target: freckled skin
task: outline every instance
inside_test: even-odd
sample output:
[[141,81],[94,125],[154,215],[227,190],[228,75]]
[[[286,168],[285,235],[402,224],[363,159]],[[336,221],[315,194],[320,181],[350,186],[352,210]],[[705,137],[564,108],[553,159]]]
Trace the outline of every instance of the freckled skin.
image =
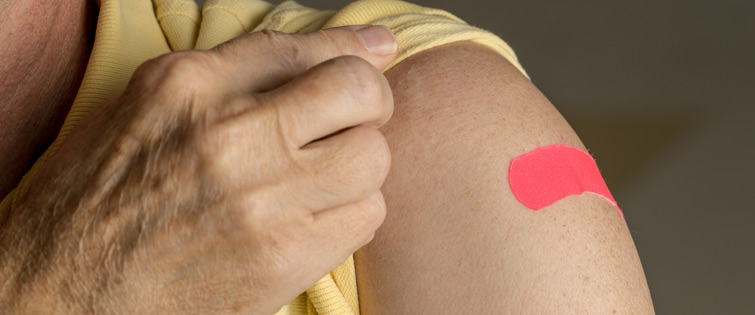
[[466,41],[434,48],[408,59],[386,73],[394,93],[396,111],[392,119],[382,129],[391,148],[393,164],[383,189],[388,209],[384,224],[377,232],[374,240],[355,254],[361,314],[529,314],[596,313],[653,314],[652,302],[639,258],[625,221],[613,205],[604,198],[593,194],[570,196],[536,212],[524,206],[514,196],[508,184],[508,168],[513,159],[542,146],[562,144],[586,150],[569,125],[537,88],[504,59],[486,48]]
[[[515,201],[506,182],[506,168],[512,159],[539,146],[562,142],[583,149],[575,133],[535,87],[499,56],[467,42],[437,48],[407,60],[387,73],[397,103],[394,119],[382,129],[392,150],[393,166],[384,188],[388,211],[384,226],[376,233],[374,241],[355,255],[362,314],[439,313],[652,313],[652,303],[637,252],[622,217],[601,197],[586,195],[566,198],[536,214]],[[0,163],[5,169],[0,175],[0,194],[4,195],[13,187],[37,153],[51,141],[75,95],[88,58],[88,34],[92,29],[91,2],[82,0],[38,1],[5,1],[0,1],[0,98]]]
[[5,196],[16,184],[33,161],[54,138],[74,98],[84,72],[89,54],[90,38],[94,29],[94,10],[92,2],[80,0],[62,0],[53,2],[43,1],[0,1],[0,74],[0,165],[4,165],[0,177],[0,196]]

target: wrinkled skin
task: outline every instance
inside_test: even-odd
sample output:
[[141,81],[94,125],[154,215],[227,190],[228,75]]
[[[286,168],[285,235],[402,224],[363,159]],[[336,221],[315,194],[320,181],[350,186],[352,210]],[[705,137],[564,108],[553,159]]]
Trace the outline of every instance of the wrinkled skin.
[[37,157],[46,149],[55,137],[73,101],[84,74],[89,56],[96,19],[94,5],[88,0],[24,1],[0,0],[0,166],[0,198],[12,190]]
[[85,116],[63,145],[30,182],[0,234],[1,313],[100,312],[112,313],[219,312],[273,313],[324,276],[371,239],[385,216],[385,204],[380,189],[391,163],[386,141],[378,129],[392,116],[393,102],[390,86],[380,72],[396,55],[370,55],[356,35],[355,26],[301,35],[290,35],[268,31],[253,33],[227,43],[214,50],[173,53],[148,61],[137,70],[124,93]]

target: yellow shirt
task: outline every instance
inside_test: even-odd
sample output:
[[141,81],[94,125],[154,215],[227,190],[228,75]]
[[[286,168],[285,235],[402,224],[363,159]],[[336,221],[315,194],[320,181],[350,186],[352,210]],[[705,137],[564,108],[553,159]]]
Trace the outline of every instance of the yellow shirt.
[[[94,108],[123,92],[135,68],[147,60],[172,51],[191,49],[209,49],[223,42],[250,32],[269,29],[290,33],[304,33],[332,27],[361,24],[383,25],[393,30],[398,42],[398,56],[384,71],[389,69],[410,56],[427,49],[452,42],[468,40],[482,44],[499,53],[526,75],[511,48],[494,34],[468,25],[453,15],[442,10],[423,7],[400,1],[374,0],[357,1],[336,12],[311,9],[290,1],[275,6],[260,0],[207,0],[202,10],[192,0],[102,0],[93,50],[78,94],[55,141],[37,161],[15,189],[0,204],[0,223],[4,222],[21,192],[42,164],[59,148],[78,121]],[[353,256],[280,310],[277,314],[359,314],[359,309]]]

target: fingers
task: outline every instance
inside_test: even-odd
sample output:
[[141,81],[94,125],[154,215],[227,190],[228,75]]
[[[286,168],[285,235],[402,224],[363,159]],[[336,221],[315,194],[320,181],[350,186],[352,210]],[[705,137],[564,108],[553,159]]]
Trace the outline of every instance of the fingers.
[[[329,209],[313,217],[313,221],[307,220],[307,224],[300,224],[288,232],[289,237],[297,240],[290,245],[290,250],[285,259],[299,263],[283,270],[282,277],[277,277],[275,284],[287,284],[283,280],[288,280],[295,285],[305,284],[300,290],[310,288],[315,282],[340,265],[353,253],[373,239],[374,234],[385,218],[386,207],[382,194],[378,191],[369,197],[358,202]],[[264,235],[276,235],[288,226],[282,226]],[[279,243],[286,244],[287,240],[283,239]],[[244,239],[244,245],[248,245],[249,241]]]
[[[342,28],[304,35],[289,35],[269,32],[225,44],[213,53],[214,63],[223,68],[233,65],[232,82],[240,83],[240,92],[228,97],[223,107],[246,107],[250,110],[233,111],[234,115],[223,115],[223,122],[201,133],[201,143],[209,149],[202,151],[207,160],[220,162],[206,163],[223,181],[236,183],[234,187],[259,186],[259,181],[274,186],[272,195],[285,196],[281,201],[287,207],[306,208],[314,213],[365,199],[379,190],[390,167],[390,153],[385,139],[376,128],[382,126],[392,115],[393,99],[389,84],[377,68],[389,64],[394,54],[391,47],[388,55],[372,54],[357,36],[355,28]],[[269,42],[253,42],[264,35]],[[396,44],[390,34],[388,47]],[[329,138],[322,139],[339,131],[344,131]],[[263,134],[266,141],[258,141]]]
[[379,131],[371,127],[357,126],[324,140],[315,142],[300,151],[300,161],[302,165],[309,165],[308,174],[301,174],[298,180],[289,182],[290,199],[297,207],[305,207],[315,212],[330,208],[363,200],[377,191],[382,185],[390,168],[390,153],[386,140]]
[[348,127],[362,125],[378,128],[389,120],[393,112],[393,98],[389,83],[377,69],[357,57],[347,56],[330,60],[317,66],[278,89],[257,96],[260,103],[275,107],[282,136],[299,147]]
[[[316,66],[285,85],[269,92],[237,98],[228,105],[239,104],[257,104],[248,110],[228,118],[201,133],[199,147],[203,156],[210,161],[205,168],[210,169],[226,182],[236,183],[237,187],[250,186],[259,181],[281,183],[279,192],[290,206],[303,207],[315,212],[364,199],[379,189],[390,167],[390,153],[385,139],[376,128],[382,126],[392,115],[393,99],[388,82],[376,68],[364,60],[353,55],[335,58]],[[346,130],[329,138],[321,139],[342,130]],[[263,154],[249,154],[256,151]]]
[[331,270],[344,261],[347,257],[372,240],[375,232],[383,222],[386,214],[386,206],[382,193],[379,190],[365,199],[358,202],[329,209],[315,215],[314,234],[320,236],[316,241],[319,249],[316,253],[330,257],[334,265]]
[[289,34],[267,30],[251,33],[220,45],[215,50],[224,66],[229,87],[242,92],[264,92],[277,87],[314,66],[325,61],[339,56],[354,55],[366,60],[378,69],[384,68],[395,58],[397,47],[395,36],[384,26],[348,26],[346,27],[333,28],[305,34]]

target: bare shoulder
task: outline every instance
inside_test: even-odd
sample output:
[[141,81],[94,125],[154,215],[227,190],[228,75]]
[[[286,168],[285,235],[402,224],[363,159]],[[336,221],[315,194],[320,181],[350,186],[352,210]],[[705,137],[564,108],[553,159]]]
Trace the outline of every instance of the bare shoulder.
[[424,75],[443,75],[449,78],[455,73],[467,75],[480,74],[494,70],[497,76],[504,77],[512,83],[531,85],[529,80],[505,58],[486,46],[472,41],[458,41],[429,49],[411,57],[390,70],[387,74],[395,76],[406,75],[421,69]]
[[[467,124],[474,123],[475,127],[495,129],[506,133],[507,146],[511,154],[519,154],[533,150],[539,146],[557,143],[569,145],[584,149],[583,145],[573,130],[551,103],[530,80],[505,58],[485,46],[469,41],[461,41],[436,47],[411,57],[385,73],[393,90],[397,106],[394,124],[389,124],[386,128],[402,126],[401,120],[413,120],[412,124],[422,124],[423,118],[432,117],[432,124],[440,123],[462,133],[470,128]],[[462,115],[470,119],[454,119]],[[452,119],[449,121],[436,121],[439,119]]]
[[[538,148],[558,144],[585,149],[580,139],[552,104],[527,77],[502,56],[484,46],[467,41],[439,46],[408,58],[385,73],[394,93],[395,107],[393,118],[382,128],[391,150],[392,160],[391,169],[382,189],[388,209],[384,223],[376,233],[374,240],[355,254],[361,314],[434,313],[652,313],[652,302],[637,251],[625,222],[611,203],[593,194],[573,195],[537,211],[529,209],[516,199],[509,184],[509,167],[513,160]],[[459,303],[460,292],[465,298]]]

